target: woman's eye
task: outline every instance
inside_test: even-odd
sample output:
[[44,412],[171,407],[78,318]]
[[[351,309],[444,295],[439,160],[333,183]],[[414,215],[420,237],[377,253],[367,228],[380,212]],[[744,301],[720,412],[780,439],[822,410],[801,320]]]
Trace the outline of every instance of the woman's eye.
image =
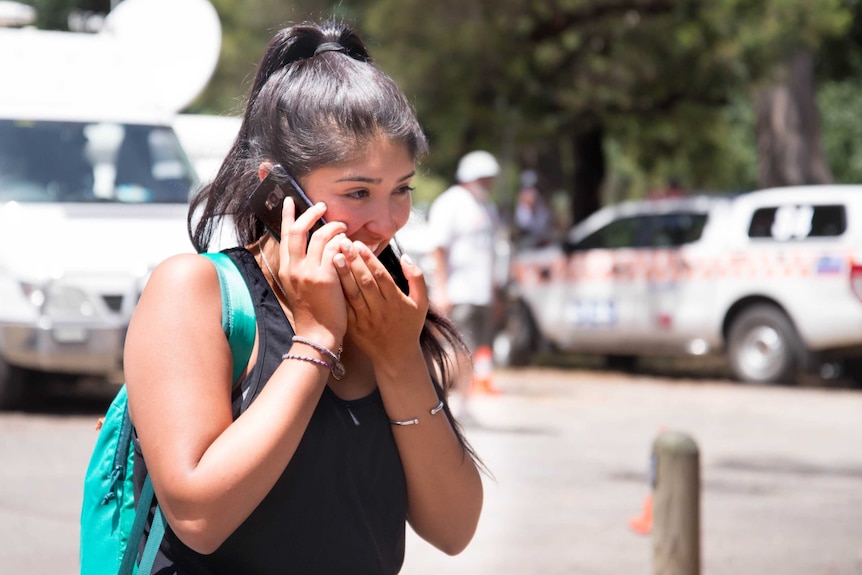
[[369,192],[365,189],[360,189],[362,190],[357,190],[349,193],[347,197],[358,199],[364,198],[369,196]]
[[400,188],[399,187],[398,192],[400,194],[409,194],[415,190],[415,187],[409,186],[404,186]]

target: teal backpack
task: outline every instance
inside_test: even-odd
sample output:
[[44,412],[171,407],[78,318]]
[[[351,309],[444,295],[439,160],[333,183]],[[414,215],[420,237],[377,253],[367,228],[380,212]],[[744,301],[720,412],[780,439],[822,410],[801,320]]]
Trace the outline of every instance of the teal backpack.
[[[144,550],[137,565],[139,545],[153,500],[153,488],[148,475],[135,507],[133,472],[134,450],[132,442],[132,425],[128,414],[126,386],[122,386],[105,415],[84,480],[80,538],[80,575],[130,574],[137,572],[149,575],[164,534],[164,519],[157,504]],[[222,325],[233,355],[233,382],[237,381],[248,363],[253,345],[256,325],[254,307],[245,281],[233,261],[225,253],[208,253],[203,255],[212,259],[218,273],[222,303]]]

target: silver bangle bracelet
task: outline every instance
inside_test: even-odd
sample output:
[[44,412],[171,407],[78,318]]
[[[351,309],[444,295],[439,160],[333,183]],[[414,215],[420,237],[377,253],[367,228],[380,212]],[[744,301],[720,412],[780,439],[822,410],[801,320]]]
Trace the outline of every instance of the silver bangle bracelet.
[[415,418],[407,420],[390,420],[390,424],[398,426],[404,426],[415,425],[419,423],[419,418]]
[[444,409],[444,401],[440,400],[437,406],[436,406],[429,411],[432,416],[435,415]]
[[[406,420],[390,420],[390,424],[398,426],[404,426],[415,425],[419,423],[419,417]],[[440,400],[437,406],[436,406],[429,411],[432,416],[437,414],[444,409],[444,401]]]

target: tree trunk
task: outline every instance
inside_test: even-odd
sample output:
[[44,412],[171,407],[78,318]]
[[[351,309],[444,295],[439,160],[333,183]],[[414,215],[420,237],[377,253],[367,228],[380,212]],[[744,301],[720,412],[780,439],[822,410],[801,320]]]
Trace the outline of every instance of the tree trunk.
[[571,223],[576,224],[583,220],[601,207],[601,187],[606,174],[606,164],[603,146],[604,129],[601,124],[596,123],[574,134],[573,138],[574,158],[573,191],[571,200]]
[[833,179],[822,149],[818,112],[815,99],[815,86],[812,54],[807,51],[800,51],[777,70],[777,79],[774,84],[755,92],[753,100],[755,112],[759,168],[759,183],[762,188],[780,186],[831,183]]

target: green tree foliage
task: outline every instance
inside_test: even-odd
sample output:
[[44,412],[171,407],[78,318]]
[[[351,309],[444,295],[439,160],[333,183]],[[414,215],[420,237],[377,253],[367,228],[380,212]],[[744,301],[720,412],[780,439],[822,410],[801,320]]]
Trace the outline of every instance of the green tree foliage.
[[846,79],[841,81],[828,82],[821,86],[818,96],[818,105],[821,112],[823,140],[823,146],[835,179],[836,183],[862,183],[862,120],[862,100],[858,97],[862,90],[862,82],[855,79]]
[[222,47],[218,65],[206,90],[189,108],[188,112],[236,115],[240,113],[244,104],[243,99],[253,80],[254,68],[272,34],[293,17],[293,4],[268,0],[249,0],[241,3],[231,0],[211,0],[222,23]]
[[557,185],[581,195],[597,194],[597,189],[578,189],[578,174],[593,167],[581,157],[587,137],[613,149],[641,174],[638,178],[607,179],[630,188],[615,190],[615,195],[640,195],[674,175],[692,188],[733,189],[752,186],[751,166],[733,145],[754,140],[740,135],[733,120],[743,117],[739,96],[760,81],[770,81],[770,71],[796,47],[816,48],[823,37],[841,33],[850,21],[842,0],[442,0],[431,4],[417,0],[380,0],[371,6],[364,24],[383,46],[381,62],[414,94],[420,114],[433,138],[434,167],[450,169],[459,155],[468,148],[483,145],[519,163],[533,161],[557,173]]
[[[509,167],[510,190],[520,167],[539,168],[547,187],[565,190],[580,207],[579,217],[603,200],[641,196],[675,178],[691,189],[738,190],[756,186],[757,170],[751,92],[778,80],[779,65],[800,48],[815,52],[817,77],[824,87],[819,96],[825,150],[839,182],[857,177],[854,124],[853,107],[843,102],[858,86],[848,83],[862,71],[862,0],[434,0],[341,0],[337,1],[211,0],[222,20],[223,37],[222,56],[210,85],[188,111],[227,114],[240,112],[256,63],[272,34],[286,23],[336,16],[360,27],[377,62],[399,82],[413,101],[432,144],[426,175],[436,188],[451,177],[458,156],[478,146],[497,153]],[[72,7],[95,10],[109,0],[30,0],[40,11],[42,27],[63,28]]]
[[272,35],[284,26],[309,20],[318,21],[333,17],[354,20],[358,18],[351,8],[335,2],[317,2],[310,0],[300,0],[289,2],[278,0],[211,0],[220,18],[222,25],[222,49],[219,64],[207,89],[190,107],[190,112],[232,115],[241,113],[244,105],[244,98],[253,80],[254,69]]
[[36,27],[48,30],[68,31],[69,27],[69,16],[72,12],[79,11],[107,14],[111,7],[111,0],[16,0],[22,3],[36,8],[37,16]]
[[508,122],[517,122],[516,115],[506,100],[506,91],[500,89],[506,79],[509,49],[504,47],[505,38],[492,30],[501,4],[493,0],[439,0],[431,3],[419,0],[373,1],[365,14],[363,27],[375,49],[376,61],[399,82],[415,103],[421,121],[432,142],[432,154],[429,163],[435,171],[449,175],[454,172],[454,165],[460,155],[476,146],[486,147],[500,153],[501,142],[509,140],[516,127]]
[[862,0],[845,0],[844,5],[852,15],[852,21],[845,34],[829,38],[818,52],[815,68],[819,83],[818,102],[822,123],[823,145],[836,182],[841,183],[862,183],[862,100],[858,97],[862,90],[862,42]]

